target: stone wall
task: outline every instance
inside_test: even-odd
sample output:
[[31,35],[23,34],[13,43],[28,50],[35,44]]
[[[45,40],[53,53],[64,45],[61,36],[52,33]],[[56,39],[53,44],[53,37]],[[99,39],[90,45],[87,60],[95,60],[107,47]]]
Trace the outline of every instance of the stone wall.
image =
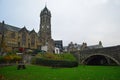
[[120,46],[114,46],[112,47],[108,47],[96,49],[86,50],[80,51],[72,52],[76,57],[79,61],[80,64],[83,64],[84,61],[91,56],[97,55],[101,55],[109,58],[114,61],[119,65],[120,65]]

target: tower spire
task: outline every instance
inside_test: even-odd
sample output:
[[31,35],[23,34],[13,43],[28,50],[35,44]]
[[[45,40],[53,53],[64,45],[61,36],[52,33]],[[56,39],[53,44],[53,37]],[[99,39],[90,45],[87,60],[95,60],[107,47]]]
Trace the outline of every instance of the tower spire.
[[47,0],[45,2],[45,7],[47,7]]
[[45,3],[45,7],[47,7],[47,0]]

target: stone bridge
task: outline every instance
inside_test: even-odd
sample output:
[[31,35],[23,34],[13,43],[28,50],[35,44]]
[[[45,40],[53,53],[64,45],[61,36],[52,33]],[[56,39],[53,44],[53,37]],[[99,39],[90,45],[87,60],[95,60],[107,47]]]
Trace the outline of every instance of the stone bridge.
[[87,50],[79,51],[72,52],[77,59],[80,64],[93,65],[120,65],[120,46],[115,46],[111,47],[108,47],[96,49],[91,49]]

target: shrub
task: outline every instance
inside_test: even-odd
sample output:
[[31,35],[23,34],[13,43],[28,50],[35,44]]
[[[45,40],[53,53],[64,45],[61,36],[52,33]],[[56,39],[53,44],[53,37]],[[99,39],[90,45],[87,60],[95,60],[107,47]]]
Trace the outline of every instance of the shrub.
[[49,59],[55,59],[55,55],[52,53],[46,53],[45,55],[44,53],[44,58]]
[[40,58],[50,60],[61,60],[61,56],[60,58],[59,56],[52,53],[45,53],[43,54],[39,53],[34,57],[36,58]]
[[17,55],[13,55],[13,60],[15,61],[19,61],[23,58],[22,57]]
[[51,60],[59,60],[72,61],[76,61],[76,59],[73,55],[68,53],[62,54],[57,54],[49,53],[45,53],[43,54],[39,53],[34,57],[39,58],[41,58]]
[[9,62],[13,60],[13,56],[9,55],[5,55],[7,56],[4,56],[4,60],[7,62]]
[[0,64],[3,63],[4,63],[4,57],[2,56],[0,56]]
[[72,54],[66,54],[68,53],[64,54],[60,54],[46,53],[42,54],[38,53],[35,57],[32,58],[32,62],[33,64],[42,65],[49,66],[62,67],[73,67],[78,66],[78,63],[75,58]]
[[23,58],[22,57],[15,54],[8,54],[10,55],[3,56],[4,63],[5,62],[9,63],[13,62],[16,63],[14,62],[19,61]]
[[60,56],[61,56],[63,60],[68,61],[76,61],[76,59],[73,55],[69,53],[64,53],[66,54],[60,54]]
[[74,67],[78,66],[78,63],[75,61],[70,61],[56,60],[49,60],[38,58],[36,58],[36,63],[34,64],[47,66],[56,67]]
[[32,64],[36,64],[36,58],[34,56],[31,60],[31,62]]
[[44,58],[50,60],[60,60],[63,59],[59,56],[55,54],[51,53],[46,53],[45,55],[44,53]]

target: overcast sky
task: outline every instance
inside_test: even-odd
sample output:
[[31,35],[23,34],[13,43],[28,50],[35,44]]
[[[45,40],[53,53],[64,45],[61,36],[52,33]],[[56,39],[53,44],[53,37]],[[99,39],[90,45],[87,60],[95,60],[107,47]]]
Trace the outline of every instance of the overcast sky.
[[39,30],[40,18],[39,18],[41,10],[45,7],[45,5],[46,3],[48,8],[51,12],[52,16],[51,20],[52,34],[52,38],[55,40],[63,40],[64,44],[65,45],[66,45],[71,42],[71,41],[75,43],[82,44],[83,42],[87,42],[88,45],[93,45],[98,44],[99,41],[102,41],[104,47],[105,46],[109,46],[120,45],[120,0],[0,0],[0,22],[5,21],[5,23],[11,25],[16,26],[21,28],[25,26],[28,30],[32,30],[34,28],[37,33]]

